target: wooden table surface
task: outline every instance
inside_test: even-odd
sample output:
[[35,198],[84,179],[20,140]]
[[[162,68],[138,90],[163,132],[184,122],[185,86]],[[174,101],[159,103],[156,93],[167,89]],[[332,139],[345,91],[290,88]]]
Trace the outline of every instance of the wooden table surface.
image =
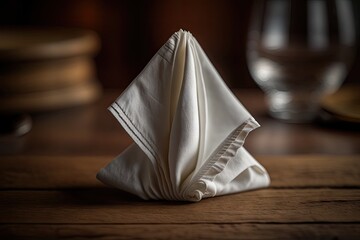
[[44,114],[39,114],[33,117],[33,130],[21,138],[0,137],[0,239],[17,238],[47,239],[52,238],[147,239],[333,239],[360,239],[360,133],[354,130],[325,126],[321,124],[288,124],[271,119],[266,115],[262,92],[258,90],[234,90],[241,101],[259,122],[263,126],[250,134],[246,142],[245,146],[268,171],[271,177],[271,186],[265,189],[202,200],[198,203],[193,203],[158,201],[144,201],[127,193],[105,186],[95,178],[97,171],[111,160],[132,142],[130,138],[106,109],[109,104],[119,95],[120,91],[106,91],[101,100],[91,105]]

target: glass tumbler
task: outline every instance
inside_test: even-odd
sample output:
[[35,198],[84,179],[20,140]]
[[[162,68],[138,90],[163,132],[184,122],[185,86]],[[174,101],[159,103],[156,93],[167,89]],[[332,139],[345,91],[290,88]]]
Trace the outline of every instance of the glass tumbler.
[[291,122],[310,122],[316,117],[321,99],[324,95],[337,90],[345,78],[350,68],[355,50],[356,40],[354,14],[351,0],[264,0],[254,1],[254,7],[247,39],[247,60],[250,73],[258,85],[264,90],[270,115],[275,118]]

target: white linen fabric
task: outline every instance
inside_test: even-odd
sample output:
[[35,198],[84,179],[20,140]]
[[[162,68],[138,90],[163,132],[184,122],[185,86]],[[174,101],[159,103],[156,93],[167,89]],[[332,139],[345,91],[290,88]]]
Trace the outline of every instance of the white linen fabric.
[[244,140],[250,131],[260,126],[227,87],[192,34],[186,31],[180,30],[167,41],[130,85],[109,108],[112,113],[135,142],[99,172],[97,176],[104,183],[134,194],[144,199],[159,199],[193,201],[199,201],[204,198],[244,191],[269,186],[270,179],[266,171],[243,147]]

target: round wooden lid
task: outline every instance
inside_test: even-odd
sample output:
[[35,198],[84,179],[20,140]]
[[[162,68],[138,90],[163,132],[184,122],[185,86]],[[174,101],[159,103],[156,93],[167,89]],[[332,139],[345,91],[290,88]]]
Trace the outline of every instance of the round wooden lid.
[[13,29],[0,29],[0,61],[15,61],[32,60],[67,57],[88,54],[93,54],[98,51],[100,44],[99,37],[95,32],[87,30],[79,29],[56,28],[46,29],[27,29],[29,28],[21,29],[15,28]]
[[47,91],[42,91],[29,93],[17,94],[4,95],[0,96],[0,112],[5,113],[30,112],[37,112],[53,110],[65,108],[85,104],[93,101],[99,97],[101,93],[101,87],[97,82],[93,81],[89,81],[77,85],[65,88],[61,88]]
[[69,58],[55,59],[43,61],[29,61],[21,63],[11,64],[5,65],[4,70],[0,69],[0,94],[15,94],[39,91],[45,91],[54,89],[67,87],[91,80],[96,78],[94,62],[90,57],[83,56]]

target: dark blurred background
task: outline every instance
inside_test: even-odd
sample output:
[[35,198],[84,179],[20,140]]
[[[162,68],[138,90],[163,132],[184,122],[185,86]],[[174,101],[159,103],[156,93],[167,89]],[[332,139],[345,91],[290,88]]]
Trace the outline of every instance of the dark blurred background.
[[[248,25],[253,1],[193,0],[170,1],[164,0],[139,1],[129,0],[118,1],[114,0],[65,0],[57,1],[39,0],[35,1],[21,0],[0,0],[0,27],[32,26],[49,27],[55,26],[78,27],[95,30],[100,36],[102,43],[102,48],[96,58],[98,76],[104,88],[124,88],[131,82],[165,41],[176,31],[182,28],[191,32],[198,40],[228,85],[233,88],[248,87],[257,87],[249,74],[246,63],[245,48]],[[358,48],[355,62],[346,82],[357,82],[360,75],[359,49]],[[359,11],[360,1],[353,1],[357,19],[357,29],[359,29]]]

